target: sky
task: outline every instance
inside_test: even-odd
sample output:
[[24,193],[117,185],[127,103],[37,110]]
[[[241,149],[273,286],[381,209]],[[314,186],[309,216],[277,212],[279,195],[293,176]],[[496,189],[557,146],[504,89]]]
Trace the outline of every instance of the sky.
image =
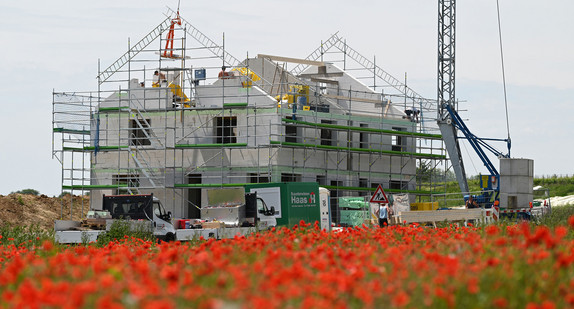
[[[166,6],[177,8],[177,1],[66,1],[62,0],[42,1],[23,0],[0,3],[0,194],[31,188],[51,196],[61,194],[61,165],[52,155],[52,91],[85,91],[97,89],[98,58],[105,68],[126,51],[129,37],[136,42],[165,19]],[[267,54],[298,58],[304,58],[335,32],[347,39],[347,44],[367,57],[375,56],[379,66],[400,80],[407,73],[409,86],[424,97],[436,98],[438,0],[370,1],[314,0],[268,1],[196,1],[182,0],[179,13],[188,21],[217,43],[225,32],[226,49],[238,58],[244,55]],[[574,175],[574,103],[574,20],[570,16],[574,9],[574,0],[535,1],[531,0],[500,0],[500,8],[512,157],[534,159],[535,175]],[[497,17],[496,0],[457,1],[456,38],[456,95],[461,102],[462,115],[471,131],[479,137],[505,138],[507,134]],[[468,176],[487,172],[466,144],[462,151]],[[494,145],[502,151],[506,145]],[[492,158],[494,165],[498,167],[498,159]]]

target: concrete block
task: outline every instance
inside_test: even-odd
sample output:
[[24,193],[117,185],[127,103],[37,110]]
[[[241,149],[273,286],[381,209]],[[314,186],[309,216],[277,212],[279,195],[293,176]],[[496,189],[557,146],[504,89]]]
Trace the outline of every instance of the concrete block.
[[530,176],[534,176],[534,165],[533,160],[529,159],[515,158],[500,158],[500,174],[506,176],[517,175]]
[[529,203],[533,200],[533,194],[521,193],[500,193],[500,206],[503,208],[513,209],[520,208],[524,208],[529,207]]
[[518,197],[518,208],[524,208],[529,207],[529,203],[532,202],[533,198],[533,195],[531,194],[519,194]]
[[532,194],[533,182],[533,178],[529,176],[500,176],[500,188],[501,192],[508,193],[527,193]]

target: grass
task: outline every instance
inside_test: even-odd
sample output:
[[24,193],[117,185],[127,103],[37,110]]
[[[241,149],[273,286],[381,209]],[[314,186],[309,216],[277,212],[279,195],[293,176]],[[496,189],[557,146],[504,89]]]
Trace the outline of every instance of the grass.
[[552,213],[544,216],[536,220],[535,223],[539,225],[544,225],[553,228],[559,226],[568,226],[568,219],[570,216],[574,216],[574,205],[566,205],[568,206],[552,207]]
[[[12,246],[30,249],[40,247],[45,241],[49,241],[55,243],[54,239],[55,233],[52,231],[46,231],[36,226],[19,226],[6,223],[0,225],[0,246]],[[126,238],[138,238],[136,239],[155,241],[155,237],[152,231],[140,225],[132,226],[129,221],[121,220],[115,220],[110,229],[110,230],[100,235],[95,245],[99,247],[105,246],[110,242],[120,240]]]
[[29,248],[41,246],[42,243],[47,240],[54,241],[54,233],[51,231],[46,231],[36,226],[31,225],[29,226],[18,226],[10,224],[5,223],[0,225],[0,245],[13,245],[17,247],[24,247]]
[[[435,188],[433,190],[446,193],[446,201],[442,198],[444,197],[442,194],[433,196],[434,200],[439,203],[439,208],[446,207],[452,207],[465,205],[462,199],[462,195],[456,193],[461,193],[459,185],[457,181],[449,181],[445,183],[445,187]],[[481,191],[479,182],[478,178],[468,179],[468,184],[470,192],[477,192]],[[432,197],[428,196],[420,196],[416,198],[416,202],[430,202]],[[431,191],[431,188],[428,186],[423,186],[420,190],[427,190]]]

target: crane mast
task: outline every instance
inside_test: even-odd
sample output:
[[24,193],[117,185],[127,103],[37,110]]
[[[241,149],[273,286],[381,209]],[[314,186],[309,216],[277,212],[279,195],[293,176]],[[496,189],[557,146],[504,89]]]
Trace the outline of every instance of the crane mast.
[[454,125],[452,117],[447,107],[452,110],[456,110],[455,105],[455,31],[456,5],[455,0],[439,0],[438,37],[438,75],[437,122],[447,149],[461,192],[468,192],[468,185],[459,144],[457,137],[457,131]]

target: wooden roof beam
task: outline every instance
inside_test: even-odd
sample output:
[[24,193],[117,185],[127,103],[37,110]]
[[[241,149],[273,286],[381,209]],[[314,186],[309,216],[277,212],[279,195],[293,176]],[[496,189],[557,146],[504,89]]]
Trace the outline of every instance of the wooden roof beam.
[[277,56],[261,54],[258,54],[257,57],[260,58],[265,58],[270,60],[286,62],[293,63],[309,65],[320,66],[325,66],[325,63],[320,61],[315,61],[297,58],[293,58]]

